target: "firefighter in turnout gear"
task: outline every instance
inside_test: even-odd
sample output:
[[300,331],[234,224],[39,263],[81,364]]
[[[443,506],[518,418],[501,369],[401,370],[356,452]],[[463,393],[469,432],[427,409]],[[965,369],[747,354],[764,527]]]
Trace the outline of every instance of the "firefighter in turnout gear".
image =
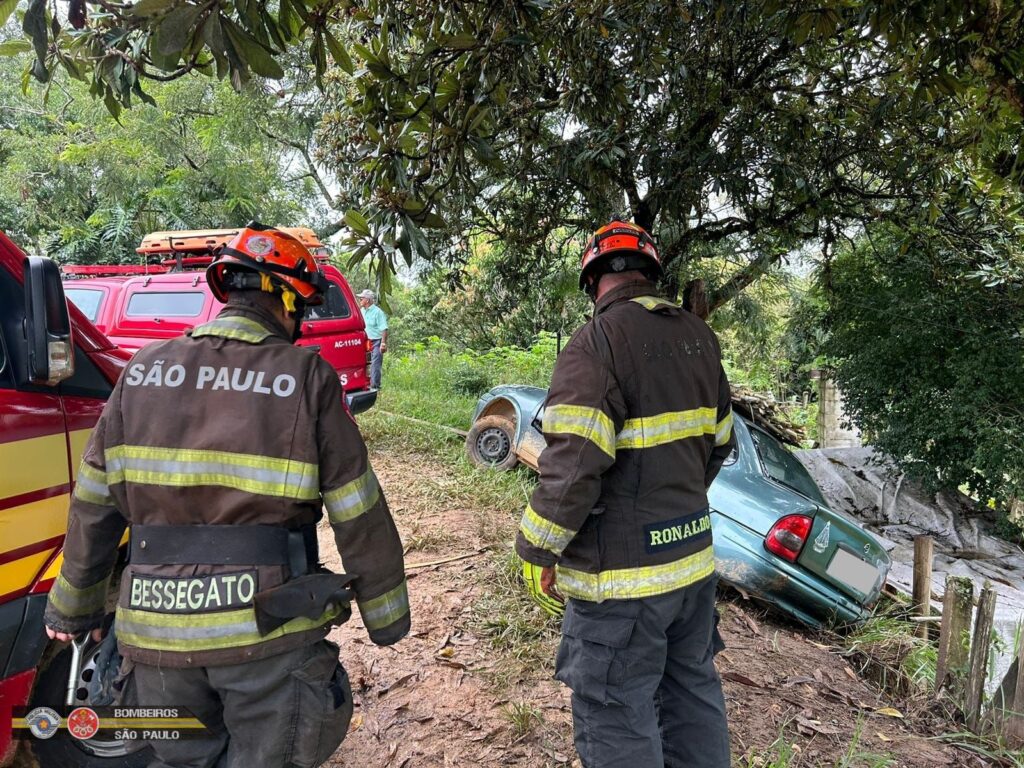
[[555,677],[571,688],[575,743],[585,768],[728,768],[730,760],[724,698],[712,657],[721,647],[714,604],[716,581],[707,490],[734,445],[730,390],[721,362],[718,339],[701,319],[656,295],[655,283],[662,271],[655,243],[642,228],[617,220],[597,231],[583,253],[580,285],[595,302],[594,317],[577,332],[558,358],[542,419],[547,446],[540,458],[540,481],[524,513],[516,543],[528,589],[545,609],[555,613],[566,599]]
[[[228,303],[217,318],[184,336],[143,347],[131,360],[111,396],[85,450],[72,501],[62,570],[52,589],[44,618],[50,635],[64,640],[99,626],[119,540],[130,525],[130,559],[122,576],[114,629],[141,706],[186,706],[213,731],[209,738],[153,742],[157,766],[306,767],[322,764],[344,739],[352,712],[352,694],[337,646],[324,639],[331,626],[346,621],[354,598],[371,641],[381,646],[395,643],[409,632],[410,618],[401,542],[357,426],[345,410],[336,371],[312,350],[294,346],[305,307],[323,301],[324,280],[308,250],[290,235],[252,223],[238,233],[206,271],[213,293]],[[334,574],[319,566],[316,527],[325,509],[348,575]]]

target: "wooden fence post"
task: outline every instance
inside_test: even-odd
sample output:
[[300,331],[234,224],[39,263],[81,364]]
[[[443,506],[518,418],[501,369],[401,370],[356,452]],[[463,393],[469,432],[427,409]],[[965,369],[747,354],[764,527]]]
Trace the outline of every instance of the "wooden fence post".
[[[933,550],[933,541],[931,537],[926,535],[914,536],[913,602],[915,615],[925,617],[930,616],[931,608],[931,597]],[[929,638],[929,625],[926,621],[919,624],[918,633],[924,640]]]
[[972,641],[969,664],[969,669],[964,709],[967,717],[968,728],[977,733],[980,724],[983,694],[987,673],[989,650],[994,620],[996,593],[990,582],[986,580],[981,592]]
[[1016,687],[1004,729],[1004,735],[1011,745],[1018,747],[1024,744],[1024,636],[1018,641]]
[[971,578],[947,575],[943,600],[942,618],[940,629],[935,685],[936,695],[945,685],[957,699],[962,694],[970,648],[970,630],[974,590]]

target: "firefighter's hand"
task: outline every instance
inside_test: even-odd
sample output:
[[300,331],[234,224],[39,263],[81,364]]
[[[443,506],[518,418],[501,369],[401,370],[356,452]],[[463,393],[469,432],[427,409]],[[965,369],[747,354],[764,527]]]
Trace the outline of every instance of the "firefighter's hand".
[[565,611],[564,599],[555,588],[556,575],[554,567],[543,567],[524,561],[523,566],[523,578],[530,596],[544,611],[553,616],[561,616]]
[[[61,632],[46,626],[46,633],[49,639],[53,640],[57,640],[61,642],[70,642],[83,633],[69,633]],[[91,635],[93,640],[97,643],[101,641],[104,635],[102,628],[97,628],[92,630]]]

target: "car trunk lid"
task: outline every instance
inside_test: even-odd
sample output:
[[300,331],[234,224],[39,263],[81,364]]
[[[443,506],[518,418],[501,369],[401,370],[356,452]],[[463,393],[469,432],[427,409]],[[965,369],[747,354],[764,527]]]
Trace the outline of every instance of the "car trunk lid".
[[812,528],[805,544],[797,560],[798,564],[862,603],[868,603],[877,597],[888,571],[889,559],[879,543],[869,533],[841,515],[820,506],[814,515]]

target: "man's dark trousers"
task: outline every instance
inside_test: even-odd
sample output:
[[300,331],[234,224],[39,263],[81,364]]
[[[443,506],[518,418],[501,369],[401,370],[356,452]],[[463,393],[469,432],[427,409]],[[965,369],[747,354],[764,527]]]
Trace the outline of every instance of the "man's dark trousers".
[[372,388],[379,389],[381,385],[383,356],[382,347],[382,339],[370,339],[371,347],[370,384]]
[[157,759],[148,768],[312,768],[327,760],[345,736],[353,710],[352,693],[347,675],[338,658],[338,646],[325,640],[256,661],[219,667],[169,668],[126,662],[132,673],[135,695],[141,707],[185,706],[212,731],[211,737],[151,741]]
[[575,743],[584,768],[726,768],[730,766],[729,738],[721,683],[713,661],[715,653],[724,647],[717,630],[717,615],[714,608],[717,576],[694,585],[659,596],[630,600],[611,600],[599,603],[570,599],[563,622],[561,645],[557,656],[555,677],[571,688]]

